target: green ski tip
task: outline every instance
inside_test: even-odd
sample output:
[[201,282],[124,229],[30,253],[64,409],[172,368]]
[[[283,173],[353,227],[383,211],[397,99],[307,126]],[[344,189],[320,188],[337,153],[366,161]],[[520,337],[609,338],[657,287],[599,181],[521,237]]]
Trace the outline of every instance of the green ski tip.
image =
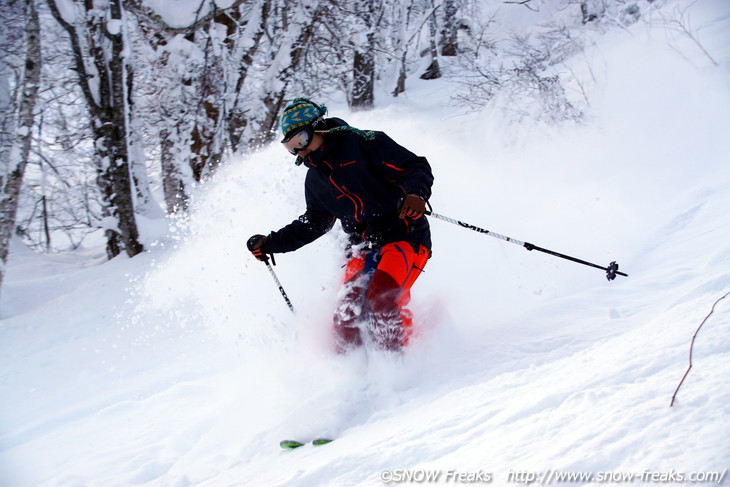
[[304,443],[292,440],[282,440],[279,444],[282,449],[284,449],[289,450],[298,448],[304,445]]
[[[287,450],[292,450],[304,446],[306,443],[294,440],[284,440],[279,442],[280,448]],[[324,445],[332,442],[332,439],[323,438],[319,438],[312,441],[311,442],[312,445],[317,446]]]
[[332,439],[320,438],[312,441],[312,444],[316,446],[323,445],[330,443],[333,441]]

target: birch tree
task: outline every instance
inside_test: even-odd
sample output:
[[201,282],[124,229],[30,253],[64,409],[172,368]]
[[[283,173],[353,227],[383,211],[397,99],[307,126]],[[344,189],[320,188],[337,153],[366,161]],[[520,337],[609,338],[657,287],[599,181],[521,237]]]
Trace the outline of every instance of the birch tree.
[[361,30],[355,37],[356,41],[354,48],[352,78],[352,87],[349,99],[351,108],[373,108],[374,100],[376,69],[375,61],[376,41],[376,32],[380,23],[382,12],[382,0],[367,0],[362,2],[355,2],[355,12],[361,23]]
[[456,0],[444,0],[443,5],[443,24],[441,30],[440,44],[442,56],[457,56],[458,52],[458,35],[459,23],[457,16],[459,10]]
[[228,131],[232,152],[239,150],[242,140],[244,131],[249,122],[246,108],[244,89],[249,79],[249,75],[260,52],[264,37],[268,30],[272,4],[272,0],[259,0],[256,5],[252,8],[245,27],[241,33],[241,41],[237,43],[233,58],[237,61],[238,67],[236,71],[234,92],[230,116],[228,120]]
[[25,58],[22,68],[21,84],[18,93],[20,97],[17,114],[14,118],[17,122],[14,127],[15,139],[9,151],[2,151],[3,158],[0,162],[0,222],[0,284],[2,286],[9,249],[9,242],[13,232],[18,206],[19,196],[25,170],[29,159],[34,121],[34,113],[40,82],[41,60],[41,46],[39,18],[33,0],[25,0],[24,5],[24,16],[27,20],[25,31]]
[[436,38],[437,34],[437,18],[438,6],[431,0],[431,14],[428,21],[429,29],[429,47],[428,51],[431,61],[425,72],[420,77],[421,79],[430,80],[441,78],[441,72],[438,59],[437,42]]

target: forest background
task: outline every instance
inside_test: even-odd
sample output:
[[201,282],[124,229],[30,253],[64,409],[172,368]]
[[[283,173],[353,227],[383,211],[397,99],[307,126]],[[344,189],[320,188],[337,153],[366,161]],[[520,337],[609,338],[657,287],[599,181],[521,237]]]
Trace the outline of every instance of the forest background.
[[[230,155],[251,153],[275,139],[279,112],[294,97],[304,95],[357,110],[369,110],[378,101],[404,95],[412,78],[434,79],[446,76],[456,81],[453,101],[470,109],[498,108],[511,111],[508,119],[531,120],[538,123],[581,122],[590,103],[585,87],[591,73],[575,74],[562,61],[579,53],[594,36],[647,19],[679,31],[702,47],[683,12],[661,0],[614,1],[604,0],[181,0],[2,0],[0,49],[0,286],[5,270],[11,237],[18,236],[35,251],[48,252],[75,249],[90,238],[103,239],[109,259],[123,253],[133,257],[145,248],[144,220],[185,214],[191,197]],[[553,11],[555,20],[518,34],[500,31],[500,18],[524,18],[525,26]]]

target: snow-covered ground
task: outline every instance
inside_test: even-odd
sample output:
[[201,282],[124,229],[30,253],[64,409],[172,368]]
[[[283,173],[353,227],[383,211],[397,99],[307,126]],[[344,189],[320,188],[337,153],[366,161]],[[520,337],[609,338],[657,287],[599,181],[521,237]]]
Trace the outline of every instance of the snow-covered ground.
[[[570,485],[642,484],[711,485],[711,477],[688,477],[714,472],[730,476],[730,298],[720,301],[696,337],[692,368],[672,408],[671,397],[687,367],[690,339],[715,302],[730,290],[730,9],[728,2],[703,0],[693,6],[693,23],[717,67],[689,40],[643,22],[592,43],[572,68],[592,70],[591,109],[587,123],[550,128],[507,123],[499,111],[465,114],[449,105],[450,81],[413,82],[406,94],[370,112],[349,114],[335,106],[330,112],[362,128],[382,129],[404,145],[430,159],[436,178],[432,203],[436,212],[603,265],[615,259],[629,275],[608,283],[601,271],[538,253],[439,221],[432,221],[434,256],[412,293],[418,335],[404,356],[396,359],[372,353],[340,357],[330,353],[328,328],[340,272],[336,232],[293,254],[279,255],[275,270],[298,312],[291,315],[265,267],[244,251],[247,237],[281,227],[303,211],[303,173],[276,144],[248,158],[231,161],[200,196],[189,223],[149,222],[146,254],[105,262],[102,247],[58,255],[36,255],[14,242],[0,309],[0,487],[173,486],[371,486],[386,482],[526,484],[558,482],[566,471],[594,476],[560,483]],[[278,449],[279,439],[334,435],[335,443],[287,452]]]

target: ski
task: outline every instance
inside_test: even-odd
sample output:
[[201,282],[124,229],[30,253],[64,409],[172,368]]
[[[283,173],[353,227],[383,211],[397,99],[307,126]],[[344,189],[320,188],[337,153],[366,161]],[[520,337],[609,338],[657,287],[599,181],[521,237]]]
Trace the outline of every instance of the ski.
[[[282,440],[279,444],[281,448],[287,450],[291,450],[296,449],[303,446],[307,444],[307,442],[302,442],[294,440]],[[311,441],[310,443],[315,446],[325,445],[333,441],[332,439],[323,438],[319,438]]]

